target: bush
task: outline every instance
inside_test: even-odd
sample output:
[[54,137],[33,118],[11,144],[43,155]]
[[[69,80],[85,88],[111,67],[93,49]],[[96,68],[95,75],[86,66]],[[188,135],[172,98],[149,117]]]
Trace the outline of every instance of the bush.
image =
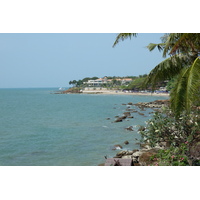
[[190,154],[189,147],[193,146],[194,141],[198,139],[200,135],[200,120],[199,113],[198,109],[193,111],[192,114],[183,113],[177,120],[169,108],[165,108],[160,112],[156,112],[153,116],[147,123],[146,128],[140,131],[142,138],[142,142],[147,142],[152,147],[154,147],[162,142],[166,143],[165,149],[159,150],[159,152],[150,159],[157,160],[157,165],[166,165],[164,166],[170,165],[177,166],[196,165],[200,164],[200,160],[195,160],[195,164],[191,155]]
[[141,131],[140,132],[142,137],[142,141],[144,142],[148,142],[153,147],[157,144],[161,142],[167,142],[171,145],[174,146],[178,146],[178,145],[187,141],[191,142],[196,136],[199,132],[200,128],[200,118],[198,114],[198,111],[193,112],[193,113],[188,115],[184,112],[177,120],[169,108],[165,108],[160,112],[158,112],[154,113],[153,117],[147,123],[145,130]]
[[187,155],[188,153],[188,144],[187,142],[180,145],[178,146],[180,147],[175,147],[171,146],[170,148],[163,150],[159,150],[157,154],[151,157],[152,162],[153,161],[157,161],[157,165],[162,166],[186,166],[190,165],[189,163],[189,159]]

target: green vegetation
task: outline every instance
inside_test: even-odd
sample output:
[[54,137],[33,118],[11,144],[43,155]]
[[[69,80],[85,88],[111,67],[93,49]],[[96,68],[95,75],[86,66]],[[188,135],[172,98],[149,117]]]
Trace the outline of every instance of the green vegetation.
[[[158,144],[166,143],[164,144],[166,145],[165,149],[161,150],[156,154],[152,158],[152,160],[157,160],[158,165],[175,165],[175,166],[179,165],[183,166],[184,165],[199,165],[199,157],[198,148],[199,148],[196,144],[200,141],[199,137],[200,131],[200,121],[199,110],[193,109],[192,113],[188,114],[184,113],[177,119],[173,113],[169,108],[165,108],[160,112],[156,112],[151,119],[147,123],[146,128],[140,131],[142,138],[141,142],[148,143],[151,147],[155,147]],[[190,151],[194,148],[194,152]],[[193,153],[196,152],[196,154]]]
[[[145,75],[133,76],[120,77],[118,76],[106,76],[108,80],[112,80],[106,83],[102,84],[101,83],[101,87],[112,89],[130,90],[139,91],[144,89],[144,81],[146,80],[147,74],[143,74]],[[89,86],[86,84],[89,80],[95,80],[100,78],[98,77],[87,77],[79,81],[75,80],[71,81],[68,83],[74,87],[78,87],[82,88],[87,87]],[[167,83],[165,82],[159,82],[156,88],[159,89],[159,87],[166,87]],[[132,82],[121,82],[120,79],[132,79]],[[99,85],[98,87],[100,87]]]
[[[200,49],[200,34],[196,33],[170,33],[168,34],[164,34],[161,38],[161,43],[157,44],[150,43],[147,47],[150,51],[154,50],[156,48],[163,53],[163,57],[166,59],[153,68],[151,72],[148,75],[144,83],[147,88],[151,86],[151,90],[155,90],[156,84],[161,81],[171,80],[172,78],[177,77],[177,80],[171,93],[171,107],[178,117],[183,111],[187,111],[189,113],[194,102],[200,104],[200,102],[197,102],[196,94],[199,93],[200,83],[200,61],[199,57]],[[120,33],[117,37],[115,41],[113,47],[121,40],[138,36],[134,33]],[[167,58],[165,57],[170,56]]]
[[[155,155],[151,157],[151,161],[156,161],[156,165],[171,165],[175,166],[196,165],[200,165],[200,119],[199,115],[200,109],[200,58],[199,56],[200,52],[200,34],[196,33],[170,33],[162,35],[161,42],[162,43],[156,44],[151,43],[146,47],[151,51],[157,48],[159,51],[163,52],[163,58],[166,59],[154,67],[145,79],[143,79],[144,87],[154,91],[159,84],[168,80],[167,89],[170,90],[170,106],[158,113],[155,113],[153,117],[147,123],[146,128],[141,130],[140,132],[142,136],[142,142],[146,142],[153,147],[161,143],[165,143],[164,149],[159,151]],[[128,38],[136,37],[137,33],[119,33],[115,41],[113,47],[120,42]],[[134,87],[136,87],[137,83],[136,81]]]

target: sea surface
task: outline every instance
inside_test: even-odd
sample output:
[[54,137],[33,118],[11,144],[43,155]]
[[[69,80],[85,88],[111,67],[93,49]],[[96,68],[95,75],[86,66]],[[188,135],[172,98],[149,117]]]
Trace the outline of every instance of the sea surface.
[[[58,89],[54,88],[42,88],[38,89],[32,88],[30,89],[0,89],[0,166],[96,166],[101,163],[105,162],[104,156],[113,157],[119,150],[112,150],[114,145],[118,144],[122,145],[124,150],[131,150],[139,148],[138,143],[140,136],[137,130],[140,125],[145,125],[145,123],[152,115],[148,113],[153,110],[139,111],[145,114],[145,117],[136,113],[131,114],[135,117],[114,124],[115,116],[120,116],[126,111],[127,105],[122,104],[153,101],[159,99],[167,99],[167,97],[161,96],[108,95],[90,94],[52,94]],[[133,126],[134,131],[129,131],[124,128]],[[130,141],[128,145],[123,145],[126,140]],[[139,109],[136,107],[132,106],[132,108]]]

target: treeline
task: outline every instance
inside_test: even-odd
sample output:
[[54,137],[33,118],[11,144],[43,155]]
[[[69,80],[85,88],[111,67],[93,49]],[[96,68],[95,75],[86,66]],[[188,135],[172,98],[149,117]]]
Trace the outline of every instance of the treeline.
[[[142,74],[144,75],[134,76],[127,76],[123,77],[117,76],[107,76],[106,75],[107,79],[112,80],[111,82],[104,84],[102,84],[102,87],[111,87],[119,89],[134,90],[143,90],[144,88],[144,82],[147,76],[149,76],[146,74]],[[78,80],[75,80],[69,81],[69,85],[71,85],[74,87],[85,87],[88,85],[83,83],[89,82],[87,81],[90,80],[95,80],[100,78],[95,76],[93,77],[86,77],[82,79]],[[172,85],[170,81],[169,83],[165,81],[164,81],[157,84],[157,89],[159,89],[161,87],[166,87],[171,89]],[[122,85],[120,81],[117,79],[125,79],[127,78],[132,79],[132,82],[131,82],[126,85]],[[170,85],[170,87],[167,86]],[[149,89],[150,91],[150,88]]]

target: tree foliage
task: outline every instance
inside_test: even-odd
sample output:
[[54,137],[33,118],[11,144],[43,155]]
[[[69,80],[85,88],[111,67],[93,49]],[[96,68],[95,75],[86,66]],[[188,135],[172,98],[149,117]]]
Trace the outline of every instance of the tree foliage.
[[[200,44],[200,33],[168,33],[161,37],[161,43],[157,44],[150,43],[147,48],[151,51],[157,48],[158,50],[163,52],[162,56],[166,59],[160,63],[151,70],[146,79],[144,83],[147,88],[151,85],[152,90],[154,90],[156,85],[159,81],[170,80],[175,77],[177,77],[177,80],[173,90],[171,92],[171,106],[174,112],[178,115],[185,110],[189,113],[193,104],[197,101],[196,94],[199,93],[200,81],[200,66],[199,62]],[[118,35],[113,46],[115,46],[118,42],[136,35],[135,33],[131,35],[130,33],[123,33]]]

